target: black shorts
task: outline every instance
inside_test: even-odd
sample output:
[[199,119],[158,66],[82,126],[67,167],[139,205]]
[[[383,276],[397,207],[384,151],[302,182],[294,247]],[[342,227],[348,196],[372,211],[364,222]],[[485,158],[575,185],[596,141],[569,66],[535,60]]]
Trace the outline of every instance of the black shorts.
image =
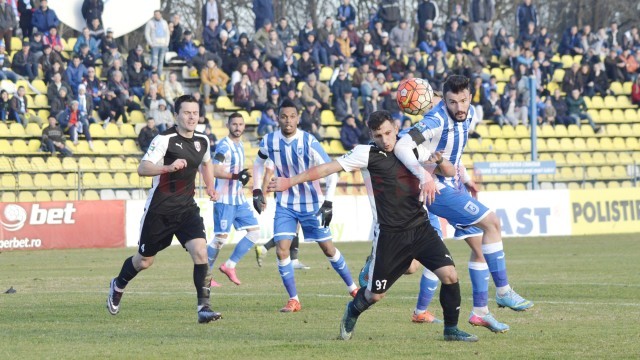
[[183,247],[189,241],[193,239],[206,237],[205,229],[202,217],[200,215],[200,209],[196,206],[194,206],[179,214],[160,214],[146,211],[142,221],[138,252],[145,257],[153,256],[170,245],[175,234]]
[[391,231],[378,228],[374,229],[373,254],[369,271],[369,277],[368,290],[378,294],[386,292],[398,278],[404,274],[410,266],[413,259],[417,260],[428,269],[432,271],[447,265],[454,265],[453,259],[444,243],[429,222],[425,222],[424,224],[404,231]]

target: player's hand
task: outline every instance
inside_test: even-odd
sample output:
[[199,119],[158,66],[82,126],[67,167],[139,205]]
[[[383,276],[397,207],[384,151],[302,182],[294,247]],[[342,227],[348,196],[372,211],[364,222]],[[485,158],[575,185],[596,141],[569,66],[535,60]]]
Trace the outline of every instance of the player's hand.
[[219,199],[219,195],[218,194],[215,190],[215,188],[207,188],[206,191],[207,195],[210,197],[210,201],[216,201]]
[[467,190],[468,190],[472,197],[477,199],[477,194],[479,191],[479,189],[477,185],[473,180],[469,180],[468,182],[464,184]]
[[240,181],[244,187],[248,182],[251,177],[251,175],[249,174],[249,170],[245,168],[238,173],[236,174],[232,174],[232,179]]
[[289,178],[275,177],[270,179],[270,181],[268,185],[268,191],[273,192],[280,192],[288,190],[291,186]]
[[176,172],[182,169],[187,167],[187,161],[184,159],[177,159],[170,165],[169,166],[169,172]]
[[437,151],[433,153],[432,153],[429,158],[428,161],[432,163],[439,164],[444,160],[442,151]]
[[423,204],[430,205],[435,201],[435,197],[436,191],[439,195],[439,192],[436,187],[435,183],[430,175],[425,177],[426,181],[420,185],[421,191],[419,199]]
[[258,213],[259,215],[266,207],[266,203],[262,190],[258,189],[254,189],[253,192],[253,204],[254,208]]
[[321,216],[321,224],[324,228],[329,226],[332,219],[332,203],[331,201],[327,201],[325,200],[322,205],[321,207],[316,214],[316,216]]

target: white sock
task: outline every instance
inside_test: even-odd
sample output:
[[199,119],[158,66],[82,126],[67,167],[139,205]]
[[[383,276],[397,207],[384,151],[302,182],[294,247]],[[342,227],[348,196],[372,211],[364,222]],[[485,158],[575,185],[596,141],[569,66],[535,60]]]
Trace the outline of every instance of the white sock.
[[485,307],[473,307],[473,310],[472,310],[474,314],[481,317],[486,315],[489,314],[488,306],[483,306]]
[[357,285],[356,287],[355,283],[352,283],[349,287],[348,285],[348,290],[350,294],[353,290],[357,289]]
[[296,296],[289,298],[291,299],[295,299],[293,300],[299,301],[299,299],[297,295]]
[[225,266],[232,269],[235,268],[237,263],[236,262],[229,259],[225,262]]
[[497,287],[496,290],[497,294],[502,297],[503,296],[508,293],[511,289],[510,285],[508,285],[501,287]]
[[414,309],[414,314],[419,315],[426,312],[426,310],[422,310]]

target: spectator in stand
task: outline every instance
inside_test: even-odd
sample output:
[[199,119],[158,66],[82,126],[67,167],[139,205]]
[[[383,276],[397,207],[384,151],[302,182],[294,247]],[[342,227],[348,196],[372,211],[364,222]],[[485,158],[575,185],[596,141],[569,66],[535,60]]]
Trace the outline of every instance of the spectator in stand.
[[95,40],[98,41],[102,41],[105,35],[105,31],[104,28],[99,19],[93,19],[89,25],[87,27],[89,28],[91,37]]
[[340,68],[338,72],[338,77],[330,84],[331,88],[333,105],[338,101],[336,100],[343,98],[343,96],[347,91],[352,92],[352,83],[348,76],[347,70]]
[[462,5],[458,3],[456,3],[454,8],[454,12],[448,19],[450,23],[455,22],[459,23],[458,24],[458,30],[461,34],[464,39],[464,35],[466,32],[466,27],[469,23],[469,18],[463,13],[462,9]]
[[348,31],[344,28],[340,30],[340,34],[338,39],[336,39],[336,43],[339,45],[340,51],[345,58],[353,58],[353,56],[356,52],[357,48],[353,43],[352,45],[348,36]]
[[257,131],[258,136],[261,137],[265,135],[274,131],[278,126],[278,118],[276,114],[273,106],[267,106],[265,111],[262,112],[260,117],[258,126]]
[[254,45],[249,39],[248,35],[246,33],[242,33],[239,37],[238,43],[237,43],[240,48],[241,54],[241,56],[247,59],[248,59],[252,56],[253,50],[255,46]]
[[609,52],[609,56],[606,57],[604,61],[606,72],[607,78],[612,81],[624,82],[627,76],[626,73],[626,62],[618,56],[615,48],[611,48]]
[[39,61],[40,58],[43,54],[44,47],[42,34],[38,32],[34,32],[32,37],[29,42],[31,47],[31,50]]
[[41,144],[41,150],[51,153],[51,156],[55,156],[57,151],[64,157],[68,157],[73,155],[72,153],[65,145],[66,140],[63,129],[57,124],[57,119],[53,116],[49,116],[48,120],[49,126],[43,129],[42,133]]
[[631,100],[632,104],[636,105],[640,105],[640,76],[637,76],[635,80],[632,85],[631,98]]
[[87,119],[89,123],[96,123],[96,119],[93,117],[94,105],[91,98],[88,94],[87,96],[86,87],[84,84],[80,84],[78,88],[78,95],[76,99],[78,102],[78,109],[81,115]]
[[93,19],[98,19],[102,24],[102,16],[104,9],[104,0],[84,0],[81,10],[82,15],[86,22],[87,26],[91,23]]
[[316,40],[321,44],[326,42],[329,34],[336,34],[337,30],[334,26],[334,22],[332,18],[330,17],[326,17],[324,21],[323,26],[319,28],[316,32],[317,39]]
[[162,73],[164,62],[164,56],[168,48],[170,35],[167,22],[163,19],[160,10],[156,10],[154,13],[154,17],[145,25],[145,36],[147,43],[151,49],[151,63],[152,69]]
[[488,61],[481,52],[480,46],[477,45],[473,47],[472,52],[468,56],[469,60],[471,63],[473,76],[477,76],[481,77],[484,81],[488,81],[490,75],[484,72],[483,69],[489,67]]
[[17,22],[13,10],[6,2],[6,0],[0,0],[0,37],[3,38],[8,53],[11,54],[11,40],[13,31],[17,26]]
[[421,51],[425,52],[430,55],[434,52],[435,47],[446,48],[444,41],[440,40],[436,30],[434,29],[433,25],[433,21],[427,20],[423,26],[418,31],[417,46]]
[[639,46],[640,48],[640,35],[638,31],[638,27],[637,26],[633,26],[626,32],[625,33],[623,39],[623,44],[622,46],[624,50],[631,50],[635,51]]
[[105,122],[105,126],[111,121],[115,122],[122,118],[122,122],[127,122],[127,116],[125,110],[124,103],[113,91],[109,90],[105,90],[106,94],[104,98],[100,103],[98,111],[100,118]]
[[503,114],[501,106],[501,100],[499,95],[496,90],[491,89],[489,98],[487,101],[487,110],[484,117],[492,120],[500,126],[502,127],[506,122],[506,120]]
[[261,67],[262,78],[263,78],[270,81],[271,78],[275,78],[277,82],[277,80],[280,76],[278,69],[274,67],[272,61],[268,59],[266,59],[263,64],[262,69]]
[[536,8],[534,4],[532,4],[532,0],[525,0],[517,7],[516,16],[516,24],[519,30],[519,34],[525,33],[527,31],[528,25],[532,21],[537,28],[537,24],[538,26],[537,12]]
[[115,61],[118,60],[124,61],[124,59],[121,53],[119,52],[117,44],[114,42],[108,45],[109,50],[107,53],[103,53],[102,60],[103,64],[103,68],[109,69],[109,68],[113,67]]
[[260,79],[264,77],[263,76],[260,66],[259,61],[255,59],[251,59],[249,67],[247,71],[247,74],[251,83],[254,84]]
[[271,23],[275,23],[273,2],[270,0],[253,0],[253,11],[255,16],[254,29],[256,31],[261,27],[268,21]]
[[149,112],[151,116],[155,119],[159,132],[163,132],[170,128],[174,126],[174,117],[172,113],[168,108],[167,103],[164,98],[157,101],[157,107]]
[[116,41],[114,37],[113,29],[111,28],[107,28],[104,35],[101,39],[100,44],[100,49],[103,57],[104,57],[111,53],[111,49],[113,48],[118,49],[118,46]]
[[447,52],[455,53],[463,51],[462,44],[462,33],[459,28],[459,23],[456,21],[451,21],[446,31],[445,30],[444,41],[447,48]]
[[603,63],[597,63],[593,65],[593,71],[591,71],[590,76],[586,84],[584,96],[594,96],[596,93],[603,97],[610,94],[609,87],[609,82],[606,75]]
[[173,27],[169,40],[169,44],[168,49],[170,51],[179,52],[184,38],[185,33],[180,23],[181,18],[179,14],[175,14],[171,16],[171,20],[168,24],[170,28]]
[[495,0],[472,0],[470,7],[470,28],[475,42],[480,43],[481,39],[486,33],[486,31],[492,22],[495,15]]
[[262,111],[265,109],[268,102],[268,95],[266,82],[263,78],[259,78],[252,87],[251,96],[251,100],[254,104],[252,110],[257,110]]
[[[19,119],[19,117],[11,114],[13,110],[11,108],[11,104],[7,90],[2,89],[0,92],[0,119],[5,125],[9,118],[15,118]],[[17,122],[21,124],[20,120]]]
[[427,21],[431,21],[432,24],[439,16],[439,9],[437,4],[435,1],[427,0],[421,0],[419,5],[418,5],[416,18],[417,20],[417,28],[419,29],[424,27]]
[[355,27],[355,23],[351,21],[347,21],[347,33],[350,40],[350,42],[353,46],[357,46],[360,42],[360,38]]
[[406,20],[402,19],[399,24],[392,29],[389,36],[389,41],[392,47],[401,46],[402,50],[405,55],[409,54],[413,52],[413,31],[409,28]]
[[401,19],[400,8],[398,0],[380,0],[379,6],[377,14],[378,18],[382,20],[385,31],[389,32],[396,26],[397,26]]
[[188,30],[184,32],[184,38],[180,44],[178,50],[178,56],[186,61],[189,61],[198,54],[198,49],[193,41],[193,36],[191,31]]
[[125,80],[122,72],[116,69],[112,74],[108,82],[108,89],[113,92],[125,103],[129,97],[131,93],[129,90],[129,83]]
[[308,75],[307,80],[301,91],[301,100],[306,104],[311,102],[315,103],[316,107],[322,110],[326,110],[330,109],[330,92],[329,87],[325,84],[317,80],[316,75],[312,73]]
[[255,105],[251,99],[251,84],[248,76],[245,72],[242,76],[240,81],[235,84],[233,91],[233,101],[234,105],[242,108],[247,111],[251,111]]
[[336,17],[339,22],[340,20],[340,28],[347,28],[347,22],[355,22],[356,18],[356,11],[354,7],[350,4],[350,0],[342,0],[342,4],[338,7],[337,11],[337,15]]
[[[198,47],[198,53],[185,65],[189,68],[189,72],[193,73],[200,74],[202,69],[206,66],[208,61],[212,60],[217,63],[223,62],[217,55],[206,50],[203,44]],[[225,59],[224,63],[226,64],[227,62]]]
[[500,51],[500,62],[507,65],[512,68],[517,68],[517,58],[520,54],[521,49],[517,44],[513,35],[507,36],[507,41],[502,47]]
[[311,57],[308,51],[303,51],[299,60],[297,64],[298,75],[297,79],[300,81],[312,74],[317,75],[319,72],[320,67],[315,59]]
[[204,102],[207,106],[211,103],[210,96],[212,94],[215,100],[219,96],[226,96],[227,92],[225,90],[229,79],[228,75],[219,69],[213,60],[208,60],[206,68],[202,70],[200,75],[202,87],[202,91],[204,92]]
[[[536,44],[538,41],[538,35],[536,31],[535,25],[532,21],[528,25],[527,29],[524,33],[520,33],[517,40],[517,44],[522,47],[526,47],[526,43],[532,44]],[[534,45],[530,45],[529,47],[533,46]]]
[[16,73],[10,70],[12,68],[11,63],[6,53],[4,48],[5,46],[4,41],[0,41],[0,80],[8,79],[15,83],[18,79]]
[[79,55],[74,55],[72,61],[68,65],[66,70],[67,80],[70,86],[74,96],[76,96],[78,92],[78,86],[82,83],[83,79],[87,74],[87,70],[85,66],[81,62]]
[[283,80],[280,82],[279,89],[280,94],[288,94],[289,90],[297,91],[297,85],[291,73],[287,72],[283,74]]
[[158,129],[155,125],[155,121],[153,117],[149,117],[146,122],[146,126],[141,129],[137,139],[138,144],[143,153],[146,153],[152,141],[159,133]]
[[211,20],[215,20],[216,24],[220,22],[220,11],[218,5],[217,0],[207,0],[203,5],[201,11],[201,19],[203,27],[207,27]]
[[574,25],[569,28],[563,33],[561,42],[558,48],[558,53],[561,55],[572,55],[583,54],[585,49],[582,48],[582,43],[581,36],[578,32],[578,27]]
[[300,129],[309,133],[315,137],[319,141],[324,140],[320,133],[320,129],[322,128],[321,121],[321,112],[315,102],[311,101],[306,103],[305,109],[302,113],[300,117],[300,121],[299,125]]
[[355,146],[359,144],[359,140],[362,134],[360,129],[356,123],[356,118],[352,115],[347,115],[343,120],[343,125],[340,132],[340,140],[345,150],[352,150]]
[[309,18],[305,21],[305,25],[298,33],[298,42],[296,52],[301,52],[303,48],[304,49],[308,49],[310,47],[308,43],[308,39],[307,35],[310,33],[314,33],[314,35],[316,31],[313,24],[313,19]]
[[587,24],[583,26],[583,28],[580,33],[581,48],[583,49],[584,53],[585,53],[589,50],[597,43],[598,39],[598,38],[597,34],[593,33],[591,30],[591,26]]
[[573,63],[570,69],[567,70],[564,75],[561,86],[562,91],[567,94],[571,93],[573,89],[581,90],[581,82],[579,78],[580,76],[579,71],[581,66],[577,63]]
[[560,89],[556,89],[551,99],[552,105],[556,113],[554,124],[562,124],[566,126],[575,122],[573,119],[568,113],[568,109],[566,100],[562,97]]
[[59,36],[57,32],[57,28],[52,26],[47,34],[43,37],[42,41],[44,45],[48,45],[52,47],[53,50],[59,54],[61,54],[65,47],[64,40]]
[[266,106],[269,107],[278,108],[281,102],[280,97],[280,93],[277,88],[273,88],[273,89],[269,91],[269,100]]
[[542,116],[541,125],[545,125],[555,126],[555,122],[557,114],[556,110],[553,106],[553,102],[550,96],[545,100],[544,105],[544,111],[539,115]]
[[106,91],[106,86],[96,75],[95,68],[89,67],[87,70],[87,76],[84,81],[85,86],[86,84],[87,93],[93,100],[94,106],[97,107],[99,106],[105,91]]
[[25,89],[23,86],[19,86],[16,92],[10,101],[11,109],[9,120],[14,120],[20,123],[25,127],[30,122],[38,123],[38,127],[42,125],[42,120],[35,115],[29,113],[28,110],[30,106],[29,100],[25,95]]
[[120,59],[115,59],[113,62],[112,66],[107,69],[106,72],[106,78],[108,79],[112,78],[112,76],[115,71],[119,71],[122,72],[123,78],[124,80],[128,82],[129,81],[127,73],[122,65],[122,60]]
[[408,69],[408,64],[405,63],[405,56],[402,49],[399,45],[395,45],[393,53],[389,60],[389,70],[392,77],[394,81],[398,81],[402,79]]
[[38,73],[38,64],[36,56],[30,50],[30,46],[29,42],[25,42],[21,51],[17,52],[13,57],[12,70],[17,74],[23,76],[28,77],[29,81],[33,81],[37,77]]
[[272,22],[268,20],[264,22],[263,26],[258,29],[254,35],[253,40],[254,45],[264,52],[265,47],[270,38],[270,33],[272,30]]
[[22,37],[31,37],[33,28],[32,23],[33,12],[35,8],[35,0],[17,0],[17,9],[19,13],[19,25],[22,32]]
[[176,72],[170,72],[168,77],[164,84],[165,99],[172,109],[174,104],[175,99],[185,94],[182,84],[178,81]]
[[528,108],[524,106],[518,96],[517,89],[511,88],[503,97],[501,104],[502,113],[503,113],[505,121],[513,126],[517,126],[519,124],[528,125]]
[[293,90],[289,90],[289,92],[287,93],[285,98],[295,104],[296,108],[300,109],[304,107],[300,98],[300,96],[301,92]]
[[[204,27],[203,34],[203,41],[202,43],[207,50],[213,53],[218,53],[222,54],[223,52],[228,50],[230,44],[228,40],[228,34],[225,30],[224,42],[222,43],[223,38],[221,32],[218,31],[218,26],[217,22],[212,18],[208,25]],[[220,51],[222,46],[224,46],[224,50]]]
[[54,27],[56,28],[61,24],[54,10],[49,8],[48,7],[48,0],[40,0],[40,7],[33,13],[32,20],[32,26],[36,28],[41,33],[47,34],[50,29]]
[[92,138],[89,129],[89,124],[86,117],[82,117],[78,109],[78,101],[73,100],[65,110],[60,113],[57,117],[58,122],[65,133],[69,134],[72,142],[76,145],[78,144],[78,134],[80,133],[84,134],[90,149],[93,150]]
[[156,111],[159,107],[159,102],[165,98],[161,95],[160,95],[156,86],[152,85],[149,90],[149,93],[143,97],[142,102],[145,108],[145,112],[149,114],[154,111]]
[[589,113],[587,113],[587,106],[581,94],[579,89],[573,89],[570,96],[566,99],[568,111],[568,115],[572,117],[576,125],[581,126],[581,120],[588,120],[590,125],[596,133],[601,129],[595,123],[593,119]]
[[238,31],[237,27],[235,26],[230,18],[227,18],[220,26],[218,30],[220,33],[223,29],[227,32],[230,41],[235,44],[238,43],[240,34]]
[[275,29],[277,33],[279,38],[285,46],[290,46],[295,39],[295,35],[293,30],[289,24],[286,18],[282,17],[279,21]]
[[164,98],[165,95],[164,86],[163,82],[160,79],[158,72],[152,72],[151,76],[148,78],[144,85],[145,89],[145,94],[149,93],[150,89],[151,86],[155,86],[157,90],[158,94]]
[[356,100],[353,95],[350,89],[342,95],[342,97],[337,100],[336,103],[334,112],[337,119],[345,119],[349,115],[356,117],[358,120],[360,117],[360,113],[358,105]]
[[[380,87],[379,89],[375,74],[367,69],[367,71],[364,76],[364,78],[361,82],[360,87],[360,93],[363,100],[372,96],[372,92],[375,87],[380,92]],[[368,68],[368,64],[364,64],[362,65]]]
[[371,96],[367,98],[364,104],[363,119],[368,119],[371,114],[372,113],[381,109],[382,109],[382,105],[383,99],[379,95],[378,89],[371,89]]
[[455,55],[454,60],[452,64],[451,70],[452,74],[461,75],[466,76],[464,77],[470,78],[472,73],[472,65],[467,55],[462,52],[456,52]]
[[248,68],[248,66],[246,62],[240,62],[237,67],[231,74],[231,79],[229,85],[231,91],[229,92],[233,93],[233,89],[234,89],[236,84],[239,83],[243,75],[247,74]]
[[129,84],[131,92],[140,99],[142,99],[144,95],[144,84],[147,80],[147,73],[142,69],[142,65],[140,61],[135,61],[133,64],[133,68],[129,68],[127,71],[129,80]]
[[84,44],[80,47],[80,52],[76,55],[78,55],[81,61],[81,62],[86,68],[95,66],[96,59],[89,51],[89,46],[85,44]]

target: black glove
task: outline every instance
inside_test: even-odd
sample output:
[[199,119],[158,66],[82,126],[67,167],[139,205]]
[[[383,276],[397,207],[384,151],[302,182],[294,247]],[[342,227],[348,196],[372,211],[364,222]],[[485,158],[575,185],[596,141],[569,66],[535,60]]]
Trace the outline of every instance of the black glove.
[[329,226],[332,219],[332,203],[331,201],[327,201],[325,200],[323,204],[316,214],[316,216],[321,216],[321,224],[324,228]]
[[236,174],[232,174],[232,179],[235,180],[239,180],[242,184],[244,186],[248,183],[251,176],[249,173],[249,170],[245,168],[238,173]]
[[261,189],[254,189],[253,192],[253,203],[254,209],[259,213],[257,214],[261,214],[264,205],[266,204],[264,196]]

